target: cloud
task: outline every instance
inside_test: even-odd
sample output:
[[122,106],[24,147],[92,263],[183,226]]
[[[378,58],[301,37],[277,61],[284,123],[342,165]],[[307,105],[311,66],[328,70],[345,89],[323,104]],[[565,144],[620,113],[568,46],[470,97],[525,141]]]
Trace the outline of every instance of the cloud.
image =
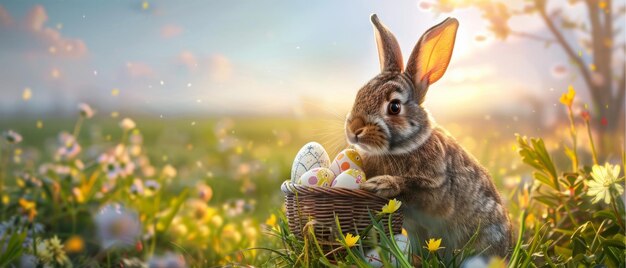
[[167,39],[175,37],[179,35],[183,32],[183,28],[180,27],[176,25],[169,24],[162,27],[161,26],[160,33],[161,37]]
[[191,71],[195,71],[198,67],[198,60],[194,54],[192,52],[188,51],[182,51],[178,56],[177,61],[180,65],[181,64],[188,68],[187,69]]
[[215,54],[210,57],[210,75],[213,80],[220,82],[224,82],[230,80],[233,72],[233,67],[231,61],[225,56],[221,54]]
[[44,26],[48,19],[45,8],[41,5],[35,5],[28,13],[22,21],[16,23],[12,18],[8,11],[2,6],[0,6],[0,32],[9,40],[19,40],[19,42],[9,42],[5,43],[3,49],[7,46],[11,49],[24,51],[30,54],[35,54],[46,53],[53,56],[62,56],[78,58],[87,54],[87,45],[80,39],[64,37],[57,29]]
[[226,82],[232,77],[234,70],[233,64],[229,58],[222,54],[213,54],[207,57],[197,56],[188,50],[180,52],[176,59],[177,63],[187,68],[192,73],[202,72],[203,73],[208,73],[208,77],[215,82]]
[[132,78],[148,77],[152,77],[155,73],[154,71],[148,64],[140,62],[127,62],[126,65],[126,74]]
[[8,27],[13,25],[13,20],[9,13],[4,7],[0,5],[0,27]]

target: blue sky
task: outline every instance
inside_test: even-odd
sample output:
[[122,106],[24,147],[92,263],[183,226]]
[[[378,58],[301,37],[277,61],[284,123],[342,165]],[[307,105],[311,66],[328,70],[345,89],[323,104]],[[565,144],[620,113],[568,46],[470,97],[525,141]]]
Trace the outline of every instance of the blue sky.
[[[569,83],[580,83],[571,74],[556,78],[549,70],[556,65],[568,65],[568,61],[559,49],[528,40],[513,38],[503,42],[490,38],[483,21],[475,10],[463,10],[438,16],[419,7],[419,1],[318,1],[314,4],[308,1],[4,1],[0,3],[0,104],[1,113],[25,112],[38,114],[53,111],[73,111],[78,102],[87,102],[104,112],[121,110],[152,115],[191,113],[212,115],[231,114],[273,114],[296,115],[317,110],[340,114],[348,110],[359,87],[378,72],[378,60],[369,15],[374,12],[396,34],[406,58],[423,32],[448,16],[458,17],[461,25],[452,62],[444,78],[430,89],[426,106],[443,114],[471,113],[486,114],[495,111],[516,114],[528,113],[532,108],[520,104],[520,100],[549,98],[548,103],[555,102]],[[545,28],[535,17],[511,22],[533,33],[547,35]],[[21,98],[26,87],[32,92],[32,97],[26,101]],[[474,40],[478,33],[489,38],[481,43]],[[118,89],[120,93],[114,96],[113,89]]]

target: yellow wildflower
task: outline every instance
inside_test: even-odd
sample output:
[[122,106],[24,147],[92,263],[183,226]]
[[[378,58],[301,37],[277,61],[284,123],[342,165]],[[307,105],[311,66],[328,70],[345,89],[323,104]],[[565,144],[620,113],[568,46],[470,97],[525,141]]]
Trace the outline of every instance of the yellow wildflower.
[[22,209],[23,209],[24,213],[28,215],[29,221],[32,221],[37,214],[36,205],[36,203],[35,202],[26,200],[27,199],[20,198],[19,200],[19,204]]
[[434,239],[432,238],[427,241],[426,242],[426,247],[423,248],[426,248],[430,253],[434,253],[440,249],[443,249],[443,247],[440,247],[442,239]]
[[560,102],[564,105],[568,107],[571,107],[576,93],[573,87],[573,86],[570,85],[568,88],[568,92],[563,94],[560,98]]
[[275,214],[271,214],[269,218],[267,220],[266,218],[265,224],[272,227],[275,227],[277,223],[277,218]]
[[75,235],[73,236],[72,236],[66,240],[64,245],[64,249],[69,253],[81,252],[84,248],[84,242],[82,238],[79,236]]
[[358,235],[354,236],[350,233],[346,233],[348,234],[345,237],[345,246],[349,248],[355,246],[358,241],[360,238],[360,236]]
[[389,200],[388,204],[384,205],[381,212],[383,214],[391,214],[397,211],[400,207],[402,203],[402,202],[395,199],[391,199],[393,200]]

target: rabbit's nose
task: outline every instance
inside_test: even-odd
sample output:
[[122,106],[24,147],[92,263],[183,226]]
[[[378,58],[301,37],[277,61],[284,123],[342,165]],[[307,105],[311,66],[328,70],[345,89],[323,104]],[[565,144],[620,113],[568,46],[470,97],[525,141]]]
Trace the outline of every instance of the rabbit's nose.
[[362,127],[358,129],[354,132],[354,134],[356,137],[357,139],[359,135],[362,134],[365,128],[363,127]]
[[355,135],[359,135],[357,133],[358,131],[362,132],[365,125],[365,123],[361,116],[357,117],[354,117],[350,123],[349,127]]

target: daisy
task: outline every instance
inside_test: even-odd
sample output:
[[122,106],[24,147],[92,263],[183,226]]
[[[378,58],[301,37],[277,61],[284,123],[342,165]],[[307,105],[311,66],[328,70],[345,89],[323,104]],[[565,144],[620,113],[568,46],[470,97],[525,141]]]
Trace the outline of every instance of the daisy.
[[78,106],[80,116],[88,119],[93,117],[95,113],[95,112],[88,104],[84,103],[80,103]]
[[591,172],[592,180],[587,181],[588,190],[587,195],[593,197],[592,203],[597,203],[603,199],[605,204],[611,203],[612,191],[616,191],[619,196],[624,192],[624,187],[619,183],[623,179],[618,177],[620,173],[620,166],[608,164],[607,162],[604,166],[594,165]]

